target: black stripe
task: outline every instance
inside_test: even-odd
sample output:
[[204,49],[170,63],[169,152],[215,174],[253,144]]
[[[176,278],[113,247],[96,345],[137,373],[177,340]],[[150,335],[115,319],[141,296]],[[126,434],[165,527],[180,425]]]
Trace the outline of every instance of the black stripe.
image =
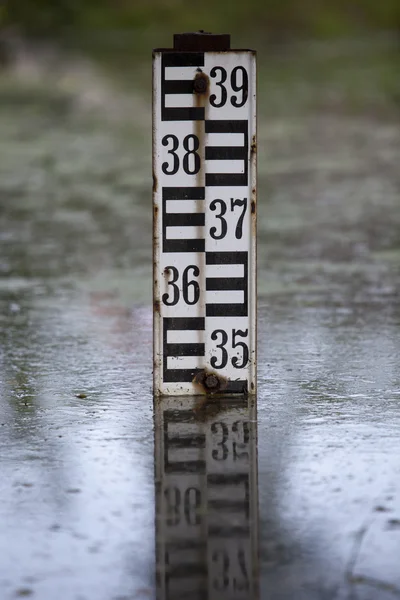
[[207,477],[207,484],[217,486],[225,486],[231,484],[235,485],[243,483],[247,484],[248,488],[249,480],[249,475],[246,473],[222,473],[218,474],[209,474]]
[[163,199],[168,200],[184,200],[188,199],[197,200],[205,200],[205,187],[163,187],[162,191]]
[[171,552],[182,550],[202,550],[206,549],[207,545],[206,540],[200,539],[175,539],[166,543],[166,552]]
[[206,252],[206,264],[209,265],[236,264],[240,264],[247,265],[247,251],[238,251],[234,252]]
[[166,317],[163,319],[164,323],[164,328],[167,330],[187,330],[185,329],[194,330],[205,330],[205,319],[202,317]]
[[187,66],[195,66],[199,67],[204,66],[204,52],[163,52],[162,57],[162,67]]
[[185,53],[185,52],[166,52],[162,54],[161,77],[161,117],[162,121],[176,121],[199,120],[204,120],[205,116],[204,107],[166,107],[165,97],[168,92],[168,87],[182,84],[170,83],[175,80],[166,80],[165,75],[165,68],[172,66],[204,66],[204,53],[194,52]]
[[205,248],[205,238],[173,239],[167,238],[167,226],[205,226],[205,213],[167,213],[167,201],[174,199],[182,200],[191,199],[204,199],[205,195],[205,187],[165,187],[162,192],[162,246],[163,252],[204,252]]
[[192,382],[195,376],[202,370],[198,368],[186,369],[168,369],[167,364],[167,360],[168,356],[194,356],[192,355],[204,356],[204,344],[192,343],[194,344],[171,344],[167,342],[167,332],[170,330],[186,330],[201,331],[205,329],[205,319],[202,317],[163,317],[163,378],[164,382]]
[[[165,474],[174,474],[193,473],[204,474],[206,465],[205,461],[201,460],[194,460],[192,461],[179,461],[166,463],[164,467]],[[184,381],[180,379],[179,381]]]
[[205,352],[205,343],[166,343],[167,357],[198,356],[204,356]]
[[193,80],[165,80],[163,88],[164,94],[193,94]]
[[[172,589],[172,590],[167,586],[166,596],[166,600],[190,600],[209,600],[208,590],[206,581],[203,582],[202,579],[199,583],[196,579],[194,581],[197,589],[191,590],[193,589],[188,590]],[[159,596],[156,597],[159,598]]]
[[[178,437],[172,433],[169,437],[169,425],[174,423],[173,414],[173,410],[164,412],[163,436],[164,440],[164,469],[165,473],[185,473],[204,472],[205,468],[205,460],[173,460],[169,461],[169,454],[170,450],[187,448],[192,447],[205,448],[205,435],[197,435]],[[185,381],[182,377],[183,370],[170,370],[166,372],[169,374],[180,371],[178,381]],[[184,414],[180,416],[187,416],[192,411],[180,411]],[[191,377],[190,382],[193,378],[193,374],[190,373]],[[164,381],[170,381],[170,379],[165,379],[164,375]]]
[[[248,186],[248,181],[247,168],[245,173],[206,173],[205,178],[205,182],[206,186]],[[247,160],[245,162],[245,167],[247,167]]]
[[168,409],[163,412],[164,418],[164,422],[181,423],[187,423],[196,419],[196,414],[194,410],[182,410]]
[[244,500],[222,499],[208,499],[208,509],[214,511],[224,511],[224,513],[237,512],[244,512],[248,515],[248,501]]
[[163,244],[163,252],[205,252],[205,239],[167,239]]
[[206,309],[206,317],[247,317],[248,315],[247,307],[247,303],[239,304],[241,303],[232,303],[220,304],[217,303],[213,304],[207,304]]
[[248,120],[205,120],[205,133],[242,133],[247,134],[248,130]]
[[247,160],[247,155],[246,148],[242,146],[207,146],[205,149],[205,160]]
[[206,159],[210,160],[214,159],[243,159],[243,173],[206,173],[205,180],[206,186],[248,186],[248,153],[249,149],[248,136],[248,120],[205,120],[205,133],[244,133],[244,143],[242,147],[217,147],[207,146],[205,152]]
[[205,435],[197,434],[199,435],[194,435],[188,436],[190,435],[175,437],[168,437],[168,449],[198,448],[205,448]]
[[[244,268],[244,276],[240,278],[219,277],[217,278],[206,278],[206,290],[226,290],[239,289],[243,290],[243,302],[239,303],[218,303],[206,302],[206,317],[225,316],[248,316],[248,253],[243,251],[237,252],[206,252],[206,265],[217,265],[242,264]],[[231,289],[230,285],[237,286]],[[243,283],[240,287],[240,281]]]
[[247,394],[248,392],[248,381],[246,380],[238,380],[234,381],[229,381],[227,386],[224,391],[226,393],[232,393]]
[[213,304],[207,304],[206,309],[206,317],[248,317],[247,303],[215,303]]
[[206,291],[220,291],[225,290],[234,291],[238,290],[244,291],[245,283],[243,277],[234,278],[232,277],[221,278],[214,277],[210,278],[206,278]]
[[163,379],[165,383],[191,383],[198,374],[204,370],[199,368],[187,369],[168,369],[166,366],[166,358],[164,355],[164,362]]
[[233,539],[243,537],[248,537],[250,533],[250,529],[248,525],[241,526],[228,524],[227,526],[221,525],[209,525],[208,530],[208,535],[211,536],[227,538]]
[[[163,226],[168,227],[193,226],[205,226],[205,212],[202,213],[167,213],[164,215],[164,219]],[[170,238],[164,241],[170,241]]]
[[169,565],[167,571],[168,575],[168,579],[187,579],[196,575],[200,575],[205,576],[207,573],[207,565],[203,563],[193,562],[182,562],[177,565]]

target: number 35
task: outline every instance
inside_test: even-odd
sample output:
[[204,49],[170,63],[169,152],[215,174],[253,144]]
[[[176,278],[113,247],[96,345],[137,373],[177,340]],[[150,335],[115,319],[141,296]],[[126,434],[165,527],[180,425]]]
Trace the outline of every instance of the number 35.
[[[241,369],[245,367],[249,360],[249,350],[247,344],[241,341],[236,341],[237,337],[248,337],[248,329],[243,331],[241,330],[232,329],[232,348],[242,348],[242,355],[241,360],[236,356],[232,357],[231,362],[234,368]],[[219,329],[212,332],[211,339],[215,341],[219,341],[219,336],[221,336],[221,342],[215,346],[221,350],[220,363],[215,355],[212,357],[210,363],[213,368],[218,369],[224,368],[228,362],[228,353],[225,347],[228,341],[228,336],[227,332],[221,329]]]

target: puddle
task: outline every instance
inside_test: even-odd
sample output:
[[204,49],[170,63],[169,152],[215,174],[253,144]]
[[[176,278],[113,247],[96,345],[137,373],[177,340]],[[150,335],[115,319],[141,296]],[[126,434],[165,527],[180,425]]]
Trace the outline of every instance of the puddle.
[[[259,371],[258,420],[248,405],[194,411],[189,401],[176,408],[159,403],[153,415],[152,381],[150,97],[106,79],[89,65],[67,67],[58,78],[51,72],[26,79],[10,74],[0,83],[0,492],[0,589],[4,599],[26,596],[52,600],[56,590],[65,589],[65,599],[176,598],[176,590],[208,591],[209,599],[268,597],[317,599],[325,597],[350,598],[352,593],[399,594],[399,572],[391,557],[399,555],[400,474],[399,409],[400,170],[400,134],[391,99],[387,114],[383,89],[349,107],[343,104],[348,75],[362,57],[353,57],[345,78],[336,68],[327,89],[321,90],[315,60],[306,55],[301,64],[310,66],[299,97],[292,93],[300,83],[290,61],[278,60],[261,72],[259,107]],[[181,448],[201,470],[168,471],[170,443],[174,454]],[[387,59],[379,49],[368,76],[379,82]],[[375,506],[385,506],[391,514],[377,514]]]

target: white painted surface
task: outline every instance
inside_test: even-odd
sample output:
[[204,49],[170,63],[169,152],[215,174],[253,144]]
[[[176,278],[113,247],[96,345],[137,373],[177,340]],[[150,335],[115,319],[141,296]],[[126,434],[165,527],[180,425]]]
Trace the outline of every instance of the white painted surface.
[[[156,309],[154,313],[154,390],[156,395],[202,394],[204,390],[193,381],[199,371],[212,372],[229,381],[227,392],[247,389],[251,393],[256,393],[256,241],[255,236],[256,168],[255,151],[251,152],[252,142],[255,149],[256,119],[255,54],[250,51],[192,53],[164,52],[154,54],[153,89],[153,165],[155,177],[154,196],[154,297]],[[191,82],[202,71],[209,79],[209,91],[202,96],[191,92]]]

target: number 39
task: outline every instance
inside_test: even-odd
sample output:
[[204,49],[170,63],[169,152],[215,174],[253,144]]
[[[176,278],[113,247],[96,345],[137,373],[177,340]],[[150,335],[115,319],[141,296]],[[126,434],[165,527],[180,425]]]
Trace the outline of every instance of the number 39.
[[[232,94],[230,101],[235,108],[240,108],[246,104],[248,96],[248,75],[246,70],[241,65],[232,70],[230,78],[230,85],[233,91],[234,92],[241,93],[241,96]],[[219,80],[216,80],[216,84],[220,89],[220,96],[218,100],[216,94],[212,94],[210,97],[210,103],[213,107],[218,108],[222,107],[226,104],[228,93],[225,85],[224,85],[227,79],[227,73],[226,69],[220,66],[216,66],[211,69],[210,74],[210,78],[217,78],[219,75]],[[240,79],[238,76],[239,72],[241,75]]]

